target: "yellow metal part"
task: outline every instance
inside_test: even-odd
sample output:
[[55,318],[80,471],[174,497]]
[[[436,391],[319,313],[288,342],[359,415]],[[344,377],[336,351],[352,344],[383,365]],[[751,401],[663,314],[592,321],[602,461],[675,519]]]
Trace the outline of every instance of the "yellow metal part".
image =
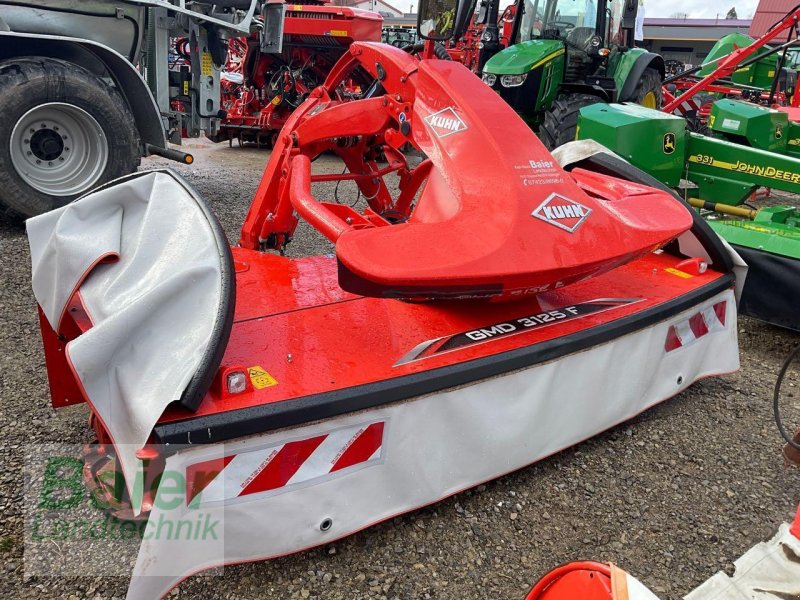
[[533,65],[530,69],[531,72],[536,69],[542,65],[547,63],[553,59],[563,54],[567,51],[563,48],[551,54],[546,56],[542,59]]
[[691,206],[730,215],[746,218],[751,220],[755,219],[757,210],[744,207],[707,202],[700,199],[693,198],[689,198],[688,202]]
[[642,105],[647,108],[656,109],[657,107],[657,99],[655,93],[652,91],[648,91],[645,95],[642,101]]

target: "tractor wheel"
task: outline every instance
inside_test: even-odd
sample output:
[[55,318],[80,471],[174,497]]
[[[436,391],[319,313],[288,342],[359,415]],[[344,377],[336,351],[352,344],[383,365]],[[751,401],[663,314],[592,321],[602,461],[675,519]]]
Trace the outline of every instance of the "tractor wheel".
[[644,71],[635,88],[632,100],[638,104],[651,109],[660,109],[663,103],[663,98],[661,78],[658,70],[648,67]]
[[540,139],[548,150],[552,150],[568,142],[575,140],[577,131],[579,112],[583,107],[602,102],[597,96],[586,94],[560,95],[553,103],[550,109],[544,113],[544,117],[538,133]]
[[0,61],[0,204],[0,209],[25,217],[31,217],[62,206],[97,186],[136,170],[140,157],[140,140],[131,112],[119,92],[84,68],[63,60],[41,57],[23,57]]

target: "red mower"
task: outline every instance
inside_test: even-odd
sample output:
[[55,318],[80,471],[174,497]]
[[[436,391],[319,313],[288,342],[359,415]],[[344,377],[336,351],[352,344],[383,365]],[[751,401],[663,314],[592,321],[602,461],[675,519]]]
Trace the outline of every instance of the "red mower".
[[[271,558],[322,545],[535,462],[620,423],[687,388],[698,379],[738,369],[734,262],[727,247],[690,208],[643,173],[608,155],[587,153],[581,144],[557,162],[515,112],[461,63],[436,57],[436,46],[467,26],[463,3],[421,1],[419,33],[427,40],[419,57],[382,43],[354,43],[290,117],[280,133],[236,246],[230,247],[216,219],[190,185],[170,170],[136,174],[28,223],[36,291],[54,406],[87,401],[100,445],[91,452],[87,475],[117,510],[148,520],[130,590],[130,598],[157,598],[190,574],[217,565]],[[301,218],[335,244],[335,254],[294,259],[282,255]],[[219,521],[222,543],[160,537],[160,523],[204,518]],[[320,182],[355,181],[364,206],[318,198]],[[344,174],[319,173],[313,161],[323,153],[337,154],[346,168]],[[94,474],[111,470],[125,478],[121,496]],[[365,82],[356,98],[342,92],[354,81]],[[178,477],[184,498],[169,503]]]

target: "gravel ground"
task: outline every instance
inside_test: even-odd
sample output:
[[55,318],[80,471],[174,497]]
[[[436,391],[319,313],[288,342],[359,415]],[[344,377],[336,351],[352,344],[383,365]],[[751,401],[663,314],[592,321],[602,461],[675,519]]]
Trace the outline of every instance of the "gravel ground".
[[[705,380],[671,400],[625,424],[537,464],[429,507],[371,528],[335,544],[283,559],[226,568],[222,577],[192,577],[171,594],[189,598],[474,598],[521,599],[534,581],[553,566],[577,558],[613,561],[637,576],[665,600],[681,597],[718,570],[733,568],[731,563],[755,543],[770,537],[780,522],[789,519],[800,498],[798,472],[784,468],[770,407],[771,387],[784,356],[798,340],[796,335],[742,317],[739,325],[743,367],[737,374]],[[23,559],[23,456],[35,445],[52,442],[80,444],[90,440],[85,407],[68,408],[57,415],[51,410],[29,274],[29,254],[22,226],[0,220],[3,326],[0,332],[2,467],[0,471],[0,596],[4,598],[123,598],[128,581],[123,577],[25,577]],[[235,239],[268,152],[198,143],[192,150],[198,159],[192,167],[178,167],[215,208],[231,240]],[[302,229],[291,247],[291,254],[327,251],[328,245]],[[167,166],[166,160],[148,159],[143,168]]]

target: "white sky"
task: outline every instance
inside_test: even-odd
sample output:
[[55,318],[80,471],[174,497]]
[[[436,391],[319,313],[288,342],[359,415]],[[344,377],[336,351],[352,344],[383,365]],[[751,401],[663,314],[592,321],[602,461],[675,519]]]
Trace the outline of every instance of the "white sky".
[[645,16],[650,17],[670,17],[676,13],[687,13],[690,18],[715,18],[718,14],[720,18],[724,18],[730,8],[735,7],[739,19],[750,19],[754,13],[759,0],[712,0],[708,2],[701,3],[696,0],[673,0],[669,2],[659,2],[652,0],[645,0]]

